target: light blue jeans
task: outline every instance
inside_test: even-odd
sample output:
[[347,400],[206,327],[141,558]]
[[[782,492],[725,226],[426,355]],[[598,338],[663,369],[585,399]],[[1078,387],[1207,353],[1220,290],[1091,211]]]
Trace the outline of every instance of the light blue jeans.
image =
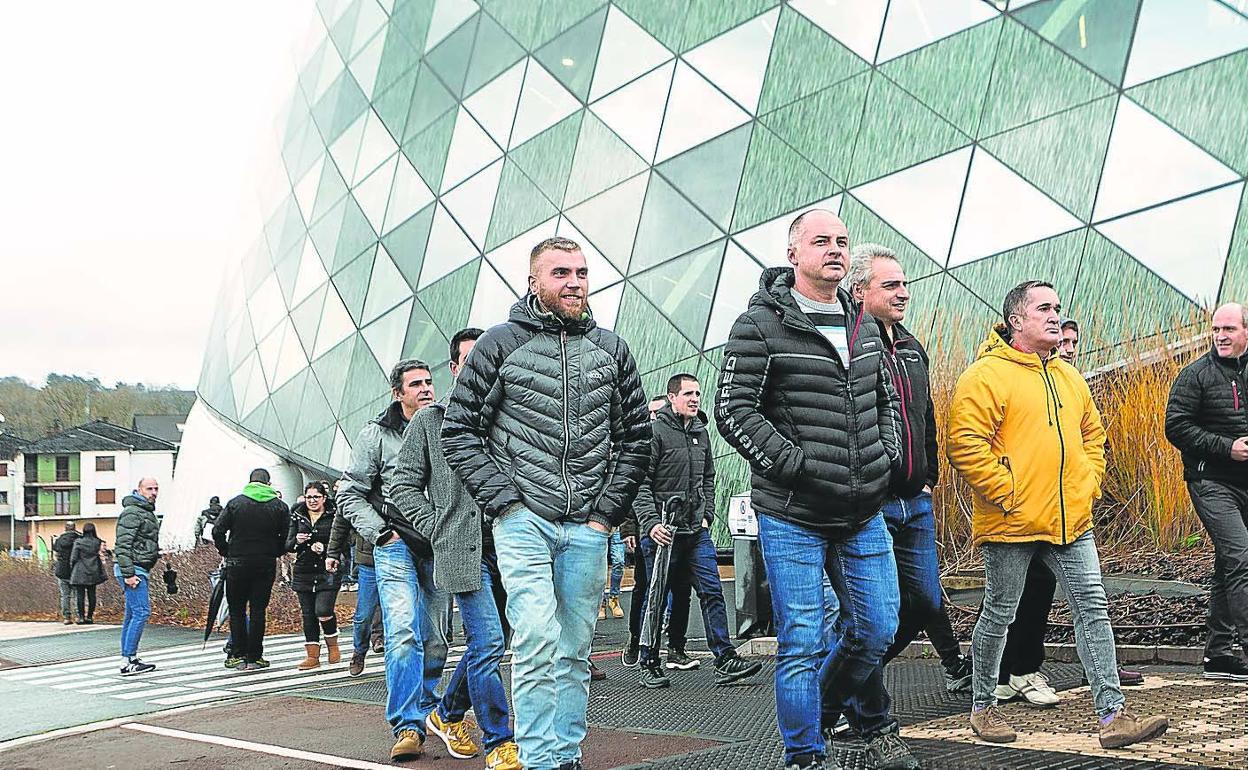
[[513,630],[513,694],[516,738],[522,764],[529,770],[555,770],[559,765],[581,759],[580,744],[587,732],[586,715],[590,682],[589,655],[601,594],[602,568],[605,560],[608,535],[585,524],[548,521],[522,507],[495,521],[493,528],[500,574],[508,596],[506,613]]
[[626,550],[618,529],[612,531],[608,543],[607,560],[610,571],[609,576],[609,589],[604,591],[604,600],[609,597],[619,598],[621,591],[622,580],[625,568]]
[[374,562],[378,591],[383,610],[382,615],[385,643],[385,676],[387,687],[386,717],[396,737],[403,730],[416,730],[423,738],[428,710],[422,711],[421,703],[424,686],[424,647],[421,618],[421,593],[414,556],[402,541],[397,539],[388,545],[374,547]]
[[139,579],[137,587],[131,588],[126,585],[119,568],[114,564],[114,574],[124,593],[124,612],[121,633],[121,654],[127,658],[136,658],[140,639],[151,612],[148,576],[146,572],[136,569],[136,575]]
[[357,580],[356,607],[353,619],[353,648],[356,653],[368,650],[369,646],[374,615],[380,601],[375,568],[367,565],[358,565]]

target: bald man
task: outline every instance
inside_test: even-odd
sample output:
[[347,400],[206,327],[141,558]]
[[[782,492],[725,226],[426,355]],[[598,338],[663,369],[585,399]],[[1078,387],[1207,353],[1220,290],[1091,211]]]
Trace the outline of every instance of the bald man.
[[1211,593],[1204,667],[1205,678],[1248,682],[1248,664],[1234,651],[1235,641],[1248,645],[1248,405],[1244,399],[1248,393],[1248,312],[1242,304],[1230,303],[1218,308],[1212,318],[1212,350],[1182,370],[1171,389],[1166,412],[1165,430],[1168,440],[1181,451],[1185,478],[1193,504],[1215,547],[1215,570]]
[[[785,769],[804,770],[834,767],[826,744],[840,714],[854,698],[861,702],[855,726],[867,743],[866,765],[876,770],[909,770],[920,766],[900,738],[881,673],[882,660],[898,625],[899,591],[891,536],[881,513],[892,470],[900,461],[900,430],[893,391],[882,368],[883,343],[878,324],[855,304],[843,283],[849,269],[850,239],[846,225],[832,212],[811,209],[790,225],[787,255],[791,267],[763,270],[759,289],[730,332],[716,398],[717,427],[729,444],[751,464],[753,505],[758,515],[759,538],[771,590],[779,646],[775,677],[778,721],[785,748]],[[824,577],[826,573],[840,603],[841,641],[836,645],[825,614]]]
[[137,654],[139,642],[150,613],[149,573],[158,563],[160,522],[155,513],[155,504],[159,489],[158,480],[148,477],[139,480],[134,491],[123,499],[123,509],[117,520],[114,553],[114,574],[124,593],[124,613],[121,633],[122,677],[146,673],[156,669],[155,665],[141,661]]

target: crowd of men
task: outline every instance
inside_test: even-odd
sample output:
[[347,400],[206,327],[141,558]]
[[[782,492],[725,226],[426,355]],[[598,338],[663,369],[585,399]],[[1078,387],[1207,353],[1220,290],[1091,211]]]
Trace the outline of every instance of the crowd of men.
[[[905,269],[891,249],[867,243],[851,251],[848,227],[832,212],[812,209],[792,221],[787,244],[789,267],[763,270],[758,291],[732,327],[714,396],[715,426],[747,462],[778,637],[774,691],[786,769],[837,768],[830,746],[846,728],[865,741],[868,768],[920,768],[898,731],[882,669],[922,631],[946,642],[950,688],[970,686],[970,729],[985,742],[1011,742],[1017,737],[997,703],[1012,699],[1047,707],[1059,698],[1040,673],[1044,625],[1058,583],[1071,607],[1078,651],[1092,692],[1100,744],[1111,749],[1157,738],[1168,719],[1127,710],[1121,686],[1143,679],[1118,667],[1091,517],[1105,472],[1105,431],[1090,389],[1074,365],[1079,332],[1050,282],[1026,280],[1005,294],[1001,316],[958,381],[944,434],[944,454],[973,491],[972,538],[983,554],[986,588],[968,660],[959,655],[942,602],[932,501],[940,460],[927,350],[903,324],[911,300]],[[612,530],[625,526],[624,540],[640,551],[625,664],[637,666],[641,688],[670,687],[653,640],[640,637],[646,582],[659,548],[671,549],[668,602],[696,592],[719,684],[753,676],[761,664],[739,657],[729,640],[725,605],[708,528],[715,514],[715,477],[701,381],[677,371],[649,406],[627,341],[596,324],[589,307],[590,275],[578,243],[553,237],[531,250],[528,292],[498,327],[462,330],[450,340],[452,391],[439,401],[429,364],[405,359],[390,374],[393,403],[361,430],[336,496],[336,523],[372,551],[368,577],[381,608],[392,759],[416,758],[433,732],[456,758],[484,754],[487,769],[580,770],[591,674],[589,658]],[[1233,649],[1248,633],[1248,424],[1245,406],[1248,318],[1240,305],[1226,305],[1213,314],[1213,349],[1179,375],[1167,409],[1166,436],[1181,449],[1189,490],[1217,552],[1205,675],[1248,680],[1248,667]],[[229,601],[253,606],[236,614],[247,656],[257,657],[275,552],[239,553],[263,531],[276,544],[283,504],[249,484],[249,503],[215,526],[218,545],[229,559],[252,558],[245,575],[227,577]],[[145,580],[156,559],[155,481],[146,478],[127,500],[118,528],[117,575],[126,592],[123,674],[151,670],[136,655],[147,603]],[[440,693],[450,601],[462,616],[468,649]],[[669,630],[669,668],[691,668],[682,631]],[[508,644],[512,652],[512,703],[508,703],[499,666]],[[356,648],[366,647],[372,611],[356,618]],[[664,502],[676,495],[685,501],[674,520],[661,519]],[[464,716],[471,708],[484,736],[479,747]],[[269,483],[260,469],[251,484]]]

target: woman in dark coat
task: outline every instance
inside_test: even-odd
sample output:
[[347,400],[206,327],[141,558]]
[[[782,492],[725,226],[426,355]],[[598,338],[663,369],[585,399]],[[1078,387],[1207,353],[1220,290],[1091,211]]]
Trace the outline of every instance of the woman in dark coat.
[[326,570],[325,562],[334,516],[333,502],[330,498],[328,485],[320,480],[307,484],[303,500],[292,508],[287,539],[287,550],[297,554],[292,573],[291,587],[296,593],[300,603],[305,641],[306,658],[296,666],[300,671],[320,667],[320,642],[323,635],[327,653],[328,663],[332,665],[341,661],[335,605],[340,585],[340,575]]
[[74,589],[77,599],[77,625],[92,624],[96,603],[96,586],[107,581],[101,560],[102,541],[97,537],[95,524],[89,522],[84,525],[82,536],[75,541],[70,556],[70,584]]

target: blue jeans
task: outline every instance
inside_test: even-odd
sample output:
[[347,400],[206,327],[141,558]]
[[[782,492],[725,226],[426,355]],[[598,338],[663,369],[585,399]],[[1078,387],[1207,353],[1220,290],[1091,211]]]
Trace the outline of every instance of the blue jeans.
[[420,558],[416,562],[420,607],[421,637],[423,641],[423,670],[420,709],[426,717],[436,707],[441,699],[436,692],[442,676],[448,654],[447,632],[450,603],[450,594],[435,587],[434,578],[434,563],[432,558]]
[[489,553],[483,558],[481,567],[482,589],[455,594],[466,636],[467,649],[452,674],[439,707],[439,714],[446,723],[460,722],[470,706],[474,708],[477,720],[483,732],[486,753],[514,737],[509,722],[509,709],[499,667],[505,652],[505,641],[500,617],[493,590],[499,579],[496,555]]
[[385,643],[385,676],[387,687],[386,717],[396,736],[403,730],[415,730],[423,737],[425,733],[425,721],[428,711],[421,711],[421,699],[424,677],[424,647],[421,618],[421,596],[415,559],[404,543],[397,539],[392,543],[374,548],[374,562],[379,596],[383,607],[382,614]]
[[151,612],[148,575],[136,573],[139,580],[137,587],[132,588],[126,585],[119,568],[115,568],[115,575],[122,588],[124,597],[124,613],[121,634],[121,654],[127,658],[136,658],[140,639]]
[[[691,584],[699,599],[709,648],[715,654],[717,662],[734,650],[728,633],[726,607],[719,574],[715,548],[708,529],[701,527],[697,533],[675,535],[668,577],[669,608],[674,596],[687,596]],[[647,534],[640,542],[645,559],[648,574],[653,574],[656,545]],[[642,645],[641,658],[650,663],[657,662],[658,652]],[[648,602],[648,593],[639,598],[634,597],[634,601]],[[672,636],[669,630],[669,643],[676,646]],[[643,614],[649,608],[643,607]]]
[[357,565],[358,573],[358,587],[355,613],[353,617],[353,648],[356,653],[367,651],[369,647],[373,618],[380,601],[375,567],[366,565]]
[[506,613],[513,630],[513,695],[515,715],[515,737],[520,749],[520,759],[526,770],[551,770],[580,758],[580,744],[587,732],[586,715],[590,683],[589,656],[598,606],[608,535],[585,524],[548,521],[522,507],[493,522],[493,532],[501,577],[508,596]]
[[[775,682],[778,721],[785,748],[786,763],[801,755],[825,756],[825,748],[820,732],[822,713],[843,711],[853,696],[864,695],[896,632],[900,602],[892,540],[882,515],[876,515],[855,533],[841,540],[831,540],[826,534],[767,515],[759,515],[759,537],[771,590],[778,642]],[[825,573],[839,601],[839,642],[830,650],[832,637],[828,624],[830,605],[824,590]],[[864,735],[871,738],[894,726],[885,709],[883,718],[861,724]],[[870,694],[888,704],[888,693]]]
[[625,566],[626,550],[618,530],[612,530],[608,543],[607,562],[610,569],[609,582],[609,591],[604,591],[604,595],[618,598],[621,592],[621,587]]

